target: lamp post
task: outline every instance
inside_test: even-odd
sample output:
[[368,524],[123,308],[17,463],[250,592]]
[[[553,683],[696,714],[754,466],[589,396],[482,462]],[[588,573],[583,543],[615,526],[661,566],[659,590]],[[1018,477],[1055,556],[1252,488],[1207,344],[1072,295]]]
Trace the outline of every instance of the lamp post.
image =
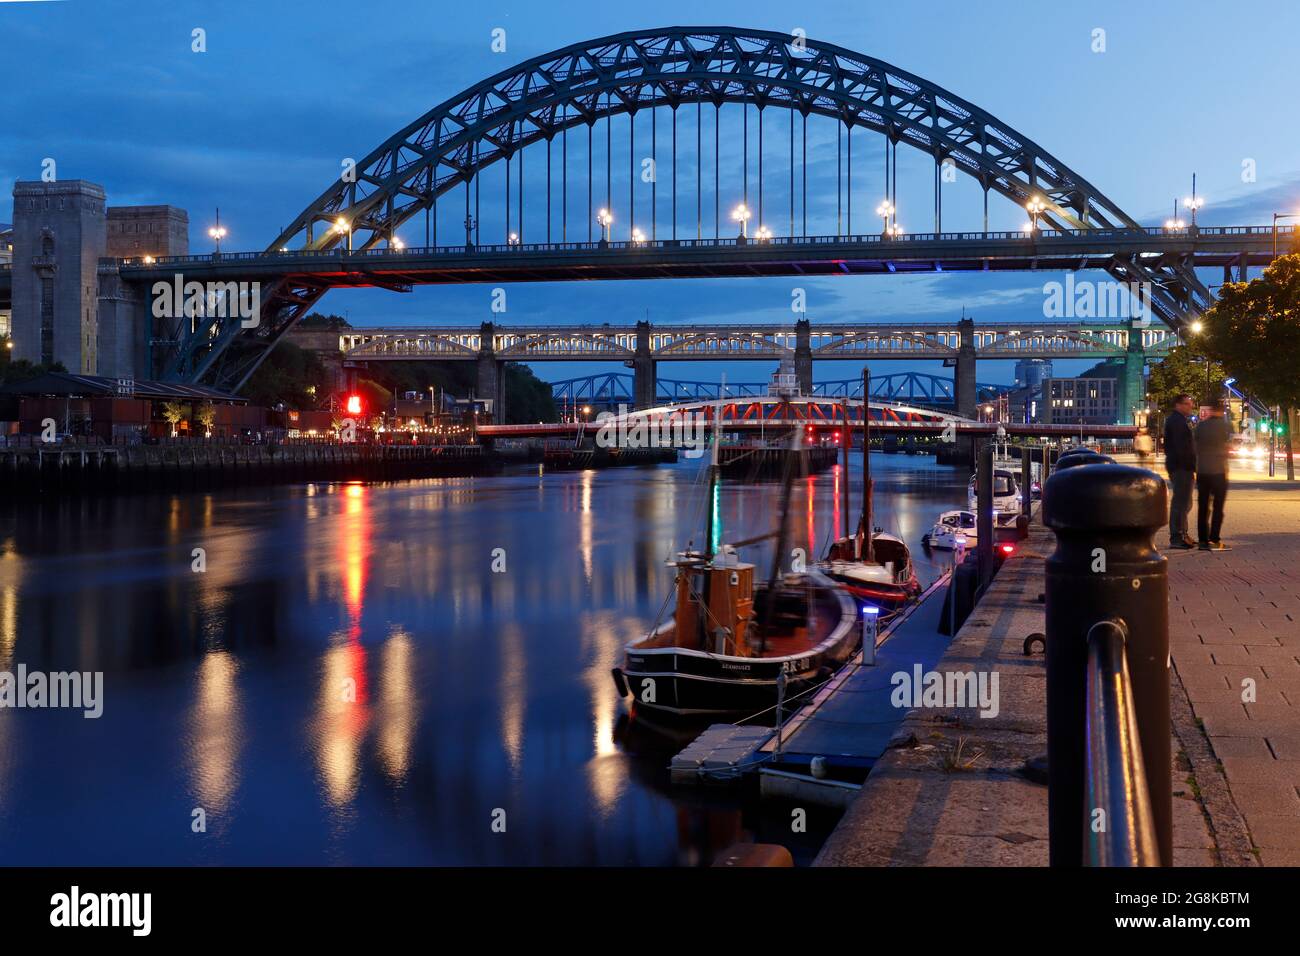
[[876,215],[881,217],[883,221],[882,232],[882,236],[889,236],[893,234],[890,224],[890,220],[896,211],[896,207],[886,199],[880,203],[876,208]]
[[1030,216],[1030,233],[1036,235],[1038,232],[1038,217],[1047,210],[1047,203],[1041,197],[1035,196],[1027,202],[1025,207]]
[[614,220],[611,212],[605,208],[601,208],[597,214],[596,219],[602,230],[601,246],[608,246],[609,228]]
[[1197,211],[1204,206],[1205,202],[1204,198],[1197,195],[1196,178],[1196,174],[1193,174],[1192,185],[1192,192],[1191,196],[1184,199],[1184,206],[1191,210],[1191,228],[1194,232],[1197,229],[1196,222]]
[[769,228],[765,226],[760,226],[756,232],[756,239],[761,240],[769,240],[772,238],[772,234]]
[[350,253],[352,250],[352,230],[350,224],[340,216],[335,222],[333,230],[346,238],[346,250]]
[[740,223],[740,235],[739,237],[742,241],[747,239],[747,224],[748,220],[751,216],[751,212],[745,204],[741,203],[732,211],[732,220]]
[[643,230],[638,227],[634,227],[632,231],[632,242],[636,245],[642,245],[646,242],[646,237]]
[[465,245],[467,250],[472,249],[473,245],[473,235],[475,224],[473,217],[467,214],[463,222],[466,233]]
[[208,235],[214,240],[215,246],[215,256],[219,257],[221,253],[221,241],[227,234],[227,229],[220,224],[219,207],[216,211],[216,216],[215,225],[208,230]]

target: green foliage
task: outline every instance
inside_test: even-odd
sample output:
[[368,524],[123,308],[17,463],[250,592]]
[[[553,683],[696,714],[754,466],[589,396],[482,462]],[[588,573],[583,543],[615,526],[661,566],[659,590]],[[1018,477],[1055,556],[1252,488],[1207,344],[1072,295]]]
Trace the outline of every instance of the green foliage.
[[1300,378],[1295,363],[1300,353],[1300,253],[1278,257],[1261,277],[1246,283],[1228,283],[1221,288],[1218,303],[1203,316],[1203,349],[1230,370],[1243,387],[1266,404],[1287,409],[1300,407]]
[[186,418],[186,408],[184,403],[172,401],[162,403],[162,417],[166,422],[174,427]]
[[316,355],[289,342],[282,340],[249,379],[241,393],[253,404],[272,408],[282,402],[288,407],[298,409],[316,408],[318,400],[324,399],[329,387],[329,377],[324,366]]
[[325,315],[313,313],[300,320],[297,324],[297,328],[313,330],[332,330],[351,329],[351,325],[345,318],[331,314]]
[[1212,395],[1218,395],[1226,376],[1222,365],[1211,361],[1207,372],[1207,358],[1191,345],[1181,345],[1173,348],[1163,360],[1151,367],[1148,384],[1148,393],[1157,407],[1165,411],[1170,410],[1176,397],[1181,394],[1190,394],[1198,403]]

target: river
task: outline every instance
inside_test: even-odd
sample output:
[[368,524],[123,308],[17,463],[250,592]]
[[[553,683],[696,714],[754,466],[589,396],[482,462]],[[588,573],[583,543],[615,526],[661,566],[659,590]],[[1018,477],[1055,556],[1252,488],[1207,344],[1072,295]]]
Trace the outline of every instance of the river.
[[[698,461],[673,466],[546,474],[523,466],[499,476],[380,484],[313,484],[204,493],[103,497],[6,504],[0,512],[0,670],[103,672],[102,716],[88,719],[80,709],[0,709],[0,863],[54,865],[161,864],[701,865],[731,842],[764,838],[790,845],[801,862],[813,856],[835,817],[813,813],[807,834],[791,834],[789,808],[755,804],[724,792],[670,789],[665,767],[673,746],[632,738],[610,675],[624,643],[652,625],[671,584],[664,560],[689,537],[702,537],[704,497]],[[923,584],[938,575],[918,544],[939,510],[964,505],[966,473],[923,458],[872,454],[877,525],[902,534],[913,550]],[[795,482],[792,543],[819,557],[839,516],[839,467]],[[726,540],[772,530],[779,486],[728,484],[721,497]],[[856,460],[849,478],[858,508]]]

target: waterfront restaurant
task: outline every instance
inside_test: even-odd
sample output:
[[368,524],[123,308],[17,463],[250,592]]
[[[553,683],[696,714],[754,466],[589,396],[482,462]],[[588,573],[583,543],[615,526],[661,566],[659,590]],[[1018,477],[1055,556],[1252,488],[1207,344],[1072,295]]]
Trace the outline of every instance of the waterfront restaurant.
[[208,388],[175,383],[120,379],[63,372],[46,372],[26,381],[0,389],[5,399],[6,432],[40,436],[45,421],[53,418],[58,436],[95,437],[106,443],[132,442],[145,438],[190,437],[232,438],[267,430],[267,409],[249,405],[245,398]]

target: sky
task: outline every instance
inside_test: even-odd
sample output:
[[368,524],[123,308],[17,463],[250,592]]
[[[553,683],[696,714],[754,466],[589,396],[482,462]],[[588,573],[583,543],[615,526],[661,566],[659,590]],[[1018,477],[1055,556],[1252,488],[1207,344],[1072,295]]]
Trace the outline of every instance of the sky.
[[[1076,3],[860,2],[548,3],[316,0],[52,0],[48,2],[0,2],[0,58],[7,86],[0,107],[0,221],[11,221],[13,181],[40,178],[44,160],[55,159],[58,177],[102,183],[114,205],[167,203],[189,210],[192,251],[211,251],[206,232],[219,207],[228,250],[260,250],[337,178],[343,158],[361,158],[407,123],[486,77],[551,49],[623,31],[675,25],[723,25],[806,34],[877,58],[938,84],[993,114],[1058,157],[1142,223],[1161,224],[1196,176],[1203,225],[1269,224],[1273,212],[1300,212],[1300,124],[1295,122],[1295,44],[1300,32],[1300,7],[1291,0],[1246,0],[1230,10],[1205,0]],[[317,307],[362,325],[514,323],[695,322],[777,323],[791,320],[791,279],[690,280],[507,285],[507,316],[493,315],[487,286],[417,287],[410,295],[374,290],[335,290]],[[811,321],[955,321],[964,310],[978,322],[1042,318],[1046,273],[802,279]],[[931,159],[899,148],[899,223],[924,232],[933,228]],[[855,232],[879,231],[871,211],[881,198],[878,136],[858,130],[855,140]],[[814,216],[834,216],[834,133],[810,131],[810,189]],[[965,177],[944,191],[944,229],[981,229],[980,190]],[[768,365],[661,364],[660,377],[756,381],[767,377]],[[991,201],[991,228],[1019,229],[1025,212],[998,198]],[[549,364],[535,370],[551,380],[607,370],[590,365]],[[484,242],[505,226],[485,181]],[[872,369],[875,374],[909,370],[945,374],[939,363],[889,362]],[[626,195],[626,147],[615,147],[615,204]],[[861,367],[830,362],[817,365],[817,379],[851,378]],[[787,214],[778,160],[772,190],[776,231]],[[980,381],[1010,381],[1010,363],[985,362]],[[440,226],[443,244],[456,240],[453,201]],[[785,114],[768,118],[779,161]],[[585,239],[585,193],[569,222]],[[684,198],[683,231],[694,232],[694,204]],[[206,52],[192,50],[194,29],[205,31]],[[492,49],[495,30],[504,30],[505,52]],[[1057,362],[1058,373],[1076,374],[1081,364]],[[683,114],[682,140],[693,140],[693,127]],[[407,239],[423,244],[423,221]],[[530,185],[542,166],[530,158]]]

